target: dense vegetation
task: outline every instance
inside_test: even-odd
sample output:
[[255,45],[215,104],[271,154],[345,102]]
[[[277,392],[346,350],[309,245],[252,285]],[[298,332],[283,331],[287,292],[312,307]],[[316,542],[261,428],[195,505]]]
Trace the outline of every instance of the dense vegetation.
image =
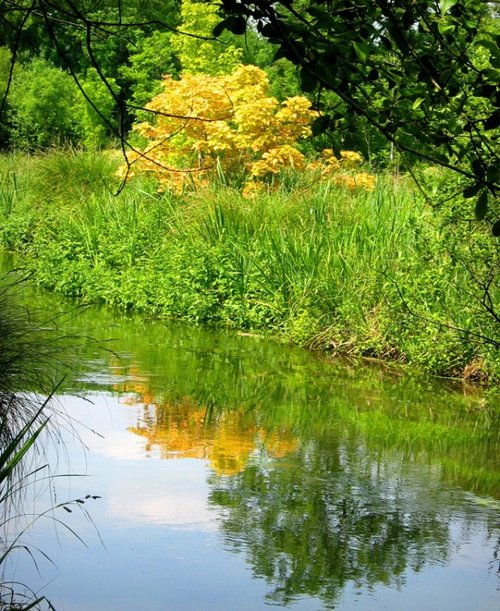
[[500,76],[500,34],[498,5],[480,0],[413,0],[393,1],[339,0],[331,2],[301,0],[292,2],[222,0],[222,12],[225,17],[214,32],[256,30],[265,38],[277,46],[276,57],[287,59],[298,67],[303,91],[316,92],[321,99],[324,90],[334,95],[328,113],[319,119],[317,128],[321,131],[332,125],[338,126],[347,107],[357,118],[361,117],[401,151],[407,160],[418,158],[452,169],[463,182],[463,195],[475,199],[475,217],[491,221],[493,235],[500,236],[498,197],[500,185],[498,136],[500,125],[500,97],[498,91]]
[[[10,0],[0,4],[0,247],[18,253],[35,282],[66,295],[155,316],[222,325],[252,333],[264,333],[329,353],[380,358],[413,365],[436,375],[460,377],[497,386],[500,382],[500,268],[499,237],[500,33],[495,3],[478,0],[415,0],[367,2],[363,0],[273,2],[140,0]],[[30,483],[25,456],[48,423],[47,401],[25,393],[34,386],[51,395],[57,376],[39,382],[39,364],[58,343],[46,335],[34,341],[32,319],[13,308],[0,287],[0,527],[6,524],[17,491]],[[31,607],[43,601],[0,583],[0,608]],[[0,565],[19,544],[19,535],[1,540]],[[215,496],[221,505],[231,508],[235,502],[221,485]],[[259,474],[246,470],[238,485],[257,482]],[[377,434],[376,420],[370,413],[369,430]],[[356,412],[357,426],[364,426],[363,415]],[[259,536],[259,523],[246,528]]]
[[498,380],[499,254],[497,234],[498,96],[491,86],[498,74],[498,20],[493,7],[475,0],[440,2],[366,3],[338,2],[253,3],[161,2],[53,2],[20,0],[1,10],[0,84],[5,93],[0,111],[4,149],[32,154],[62,146],[64,151],[26,157],[11,152],[2,159],[1,241],[4,247],[21,252],[40,283],[64,293],[155,314],[230,325],[242,329],[273,333],[311,347],[415,363],[436,374]]
[[[498,380],[497,323],[480,302],[493,265],[499,265],[496,245],[481,227],[448,223],[455,210],[443,207],[436,211],[423,206],[418,191],[403,177],[381,177],[373,191],[335,184],[334,179],[320,180],[314,170],[285,173],[278,189],[250,200],[235,189],[219,183],[189,194],[156,193],[156,181],[133,180],[119,197],[112,195],[119,155],[63,152],[33,157],[13,156],[2,159],[1,243],[7,248],[24,254],[24,263],[40,284],[65,294],[156,315],[227,325],[254,332],[270,332],[301,344],[340,353],[361,354],[417,364],[436,374]],[[422,173],[438,191],[446,190],[447,178],[425,168]]]

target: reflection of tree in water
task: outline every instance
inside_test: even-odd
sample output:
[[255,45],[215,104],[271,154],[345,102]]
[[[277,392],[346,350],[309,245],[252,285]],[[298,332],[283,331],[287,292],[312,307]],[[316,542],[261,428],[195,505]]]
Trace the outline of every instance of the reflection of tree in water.
[[406,465],[367,456],[366,449],[351,440],[338,441],[324,438],[303,444],[292,459],[287,457],[274,462],[263,454],[249,463],[243,471],[231,477],[213,477],[210,501],[219,511],[222,506],[221,528],[229,546],[236,550],[246,550],[255,574],[268,580],[274,587],[268,599],[285,605],[300,595],[318,596],[331,605],[338,599],[347,583],[352,582],[356,587],[371,586],[377,583],[399,585],[403,583],[406,569],[417,571],[427,562],[444,562],[449,552],[449,510],[436,478],[433,484],[432,477],[412,481],[411,488],[404,482]]
[[222,475],[229,475],[239,472],[244,468],[253,452],[263,447],[271,457],[281,457],[296,449],[298,442],[284,426],[278,432],[270,432],[256,425],[256,412],[241,409],[229,410],[220,410],[210,416],[208,406],[201,406],[186,396],[182,401],[145,406],[136,426],[128,428],[130,431],[144,438],[146,453],[158,448],[161,457],[166,459],[191,457],[208,460],[215,473]]

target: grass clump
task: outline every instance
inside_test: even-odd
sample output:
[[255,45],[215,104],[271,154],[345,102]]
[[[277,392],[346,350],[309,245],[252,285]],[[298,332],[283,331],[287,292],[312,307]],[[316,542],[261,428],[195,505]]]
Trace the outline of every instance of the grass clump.
[[[43,187],[46,167],[55,167],[52,155],[24,160],[37,176],[31,179],[8,170],[9,158],[0,160],[1,180],[23,181],[1,208],[0,242],[5,247],[23,254],[25,264],[40,284],[67,295],[149,314],[230,326],[250,332],[265,332],[315,349],[395,360],[413,364],[437,375],[476,378],[498,383],[500,370],[498,322],[485,305],[499,303],[498,271],[500,267],[498,246],[481,226],[472,222],[450,223],[450,210],[426,207],[418,191],[405,178],[380,177],[375,191],[352,190],[327,181],[314,181],[304,172],[275,190],[247,199],[230,187],[219,184],[187,195],[157,194],[152,184],[134,181],[117,198],[112,194],[113,160],[74,153],[66,154],[56,195]],[[101,178],[92,180],[97,190],[88,189],[87,180],[93,162]]]

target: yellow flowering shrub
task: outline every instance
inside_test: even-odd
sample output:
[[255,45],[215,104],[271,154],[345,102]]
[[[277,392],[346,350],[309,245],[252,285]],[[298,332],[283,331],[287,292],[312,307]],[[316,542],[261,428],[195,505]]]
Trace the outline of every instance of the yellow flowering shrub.
[[[151,112],[151,121],[135,124],[134,129],[147,143],[143,149],[128,155],[132,170],[128,175],[129,179],[137,171],[152,173],[159,181],[161,190],[169,189],[180,191],[189,186],[203,186],[212,175],[221,170],[228,176],[241,176],[251,183],[279,173],[284,168],[303,168],[304,157],[297,147],[298,140],[311,134],[311,123],[318,114],[307,99],[300,96],[289,98],[281,103],[269,94],[269,83],[266,73],[257,67],[241,65],[230,74],[215,75],[203,74],[186,74],[178,81],[169,76],[164,77],[162,92],[153,98],[146,108]],[[255,188],[248,183],[248,192]]]
[[321,159],[308,164],[307,169],[319,172],[322,179],[330,179],[337,186],[347,188],[352,191],[359,189],[370,191],[375,188],[376,180],[375,176],[367,172],[358,170],[363,162],[363,158],[358,152],[350,151],[341,151],[338,159],[332,149],[323,149]]

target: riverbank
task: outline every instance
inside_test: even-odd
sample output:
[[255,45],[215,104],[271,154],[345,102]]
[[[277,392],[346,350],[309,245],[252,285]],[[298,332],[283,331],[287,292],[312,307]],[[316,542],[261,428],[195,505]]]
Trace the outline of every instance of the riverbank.
[[[78,154],[65,151],[38,157],[3,157],[0,161],[0,246],[23,255],[23,263],[37,283],[52,290],[90,302],[100,302],[149,315],[229,326],[244,331],[270,334],[306,347],[335,353],[375,357],[410,364],[436,375],[460,377],[497,384],[500,378],[498,323],[481,303],[487,281],[499,264],[498,245],[478,223],[456,222],[445,205],[438,210],[424,204],[418,190],[407,180],[380,176],[375,191],[353,191],[326,183],[313,182],[305,175],[284,183],[277,191],[246,200],[235,190],[220,184],[202,192],[180,196],[156,194],[154,183],[136,180],[115,197],[117,161],[104,154]],[[492,282],[489,289],[498,291],[498,283]]]

